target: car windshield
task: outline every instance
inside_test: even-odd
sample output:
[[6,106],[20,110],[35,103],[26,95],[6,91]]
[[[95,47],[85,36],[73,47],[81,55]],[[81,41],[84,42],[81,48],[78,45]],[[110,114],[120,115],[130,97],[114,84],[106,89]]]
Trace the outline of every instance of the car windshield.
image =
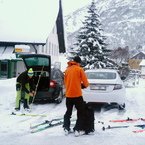
[[90,79],[115,79],[116,77],[116,73],[112,72],[86,72],[86,74],[89,80]]

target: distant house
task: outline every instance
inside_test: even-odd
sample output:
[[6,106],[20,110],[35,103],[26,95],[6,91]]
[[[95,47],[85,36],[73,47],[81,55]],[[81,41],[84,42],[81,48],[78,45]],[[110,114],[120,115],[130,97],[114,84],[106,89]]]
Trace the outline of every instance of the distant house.
[[145,78],[145,59],[143,59],[139,65],[140,65],[141,69],[141,77],[144,78]]
[[131,58],[129,60],[129,65],[131,69],[141,70],[141,68],[140,64],[143,59],[145,59],[145,52],[140,52],[136,54]]
[[[27,53],[33,53],[46,54],[51,55],[51,61],[53,65],[56,62],[54,61],[58,61],[59,53],[63,53],[66,51],[65,44],[65,40],[63,22],[63,18],[62,9],[61,0],[59,0],[59,5],[58,10],[56,13],[55,19],[54,17],[53,20],[55,21],[50,23],[55,25],[50,30],[48,37],[46,38],[46,42],[23,42],[15,41],[17,42],[11,41],[1,41],[0,39],[0,78],[8,78],[17,77],[21,72],[25,70],[24,65],[24,64],[21,58],[19,58],[19,54]],[[45,18],[49,21],[52,19],[50,15],[50,18],[48,13],[48,19],[47,17]]]

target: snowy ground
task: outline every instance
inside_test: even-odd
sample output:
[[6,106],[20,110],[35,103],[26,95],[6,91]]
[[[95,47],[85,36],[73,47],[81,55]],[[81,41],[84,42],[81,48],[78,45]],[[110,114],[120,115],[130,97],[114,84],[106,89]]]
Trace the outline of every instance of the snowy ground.
[[[0,80],[0,90],[1,94],[0,101],[0,145],[50,145],[48,144],[55,145],[98,145],[96,144],[105,145],[109,144],[114,145],[144,145],[145,143],[144,136],[145,138],[145,132],[140,133],[136,133],[136,134],[131,131],[139,129],[141,128],[133,127],[133,125],[138,124],[145,124],[145,122],[141,121],[122,123],[109,123],[109,120],[114,119],[126,119],[127,117],[134,118],[145,118],[145,103],[144,99],[145,95],[145,80],[140,79],[139,83],[140,84],[134,87],[126,88],[126,95],[127,93],[126,102],[126,109],[124,112],[120,112],[116,109],[112,109],[108,111],[95,111],[95,131],[94,135],[86,135],[78,137],[74,137],[72,133],[68,136],[65,136],[63,130],[62,126],[58,126],[35,134],[30,133],[30,124],[34,125],[42,122],[46,120],[51,120],[51,119],[63,117],[66,110],[65,105],[65,98],[61,104],[50,103],[44,104],[35,104],[31,105],[32,110],[31,114],[39,114],[47,115],[47,117],[41,117],[21,116],[17,116],[7,115],[11,112],[15,105],[15,98],[16,94],[15,89],[15,77],[14,79]],[[101,121],[105,122],[105,126],[110,125],[114,126],[119,125],[129,125],[129,128],[119,129],[114,129],[110,130],[102,131],[102,125],[97,121]],[[76,112],[74,108],[73,117],[76,118]]]

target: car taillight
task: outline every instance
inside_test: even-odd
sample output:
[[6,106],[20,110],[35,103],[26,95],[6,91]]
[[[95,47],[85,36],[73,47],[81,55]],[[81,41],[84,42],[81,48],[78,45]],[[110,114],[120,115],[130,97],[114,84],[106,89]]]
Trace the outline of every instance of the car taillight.
[[114,89],[112,90],[115,90],[122,89],[122,85],[120,84],[116,84],[115,86],[114,84]]
[[52,80],[50,80],[50,87],[56,87],[56,82]]

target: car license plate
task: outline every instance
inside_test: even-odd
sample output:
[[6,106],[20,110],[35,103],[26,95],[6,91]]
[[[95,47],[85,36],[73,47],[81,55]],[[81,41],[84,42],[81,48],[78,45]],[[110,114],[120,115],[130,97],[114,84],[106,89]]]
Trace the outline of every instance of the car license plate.
[[106,86],[102,86],[92,85],[90,86],[90,90],[106,90]]

